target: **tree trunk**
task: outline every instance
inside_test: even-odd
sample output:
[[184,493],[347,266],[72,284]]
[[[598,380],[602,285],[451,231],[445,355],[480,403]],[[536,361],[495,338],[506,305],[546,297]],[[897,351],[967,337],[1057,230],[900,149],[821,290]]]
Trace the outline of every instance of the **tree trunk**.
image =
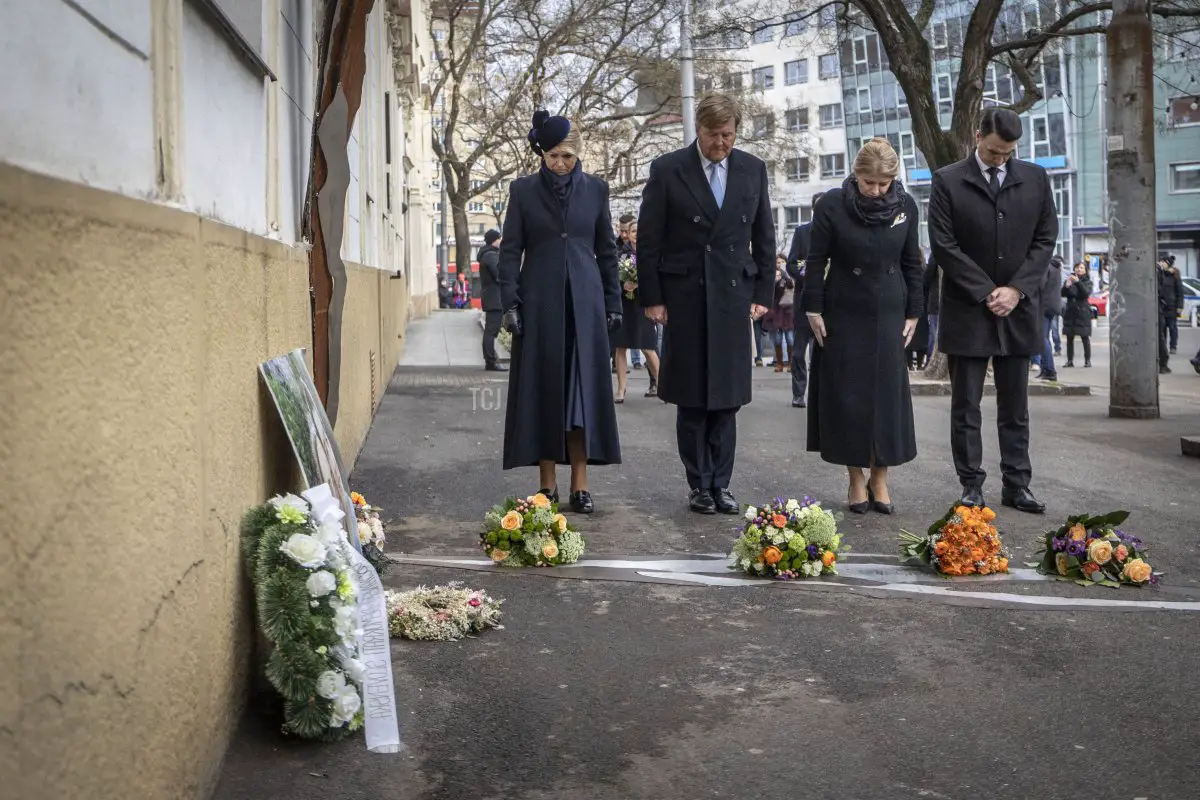
[[[451,209],[453,217],[453,222],[455,242],[455,253],[454,262],[459,273],[464,273],[471,279],[470,265],[471,267],[472,248],[470,240],[469,220],[467,214],[467,197],[461,193],[457,193],[451,200]],[[472,295],[474,296],[477,291],[474,280],[472,278]]]

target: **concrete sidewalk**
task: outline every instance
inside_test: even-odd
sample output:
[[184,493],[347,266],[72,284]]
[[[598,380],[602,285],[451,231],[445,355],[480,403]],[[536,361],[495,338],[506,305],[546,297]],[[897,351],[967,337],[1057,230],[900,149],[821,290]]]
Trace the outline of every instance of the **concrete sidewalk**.
[[[411,321],[405,333],[407,339],[399,364],[405,367],[484,367],[482,348],[482,324],[483,312],[475,309],[452,310],[448,309],[437,309],[427,318]],[[508,356],[497,342],[498,354],[504,357]]]

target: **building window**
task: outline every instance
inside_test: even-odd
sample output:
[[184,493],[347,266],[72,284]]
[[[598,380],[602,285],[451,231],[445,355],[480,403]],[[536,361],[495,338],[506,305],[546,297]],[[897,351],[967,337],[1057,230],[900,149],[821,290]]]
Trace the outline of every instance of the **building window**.
[[812,222],[812,206],[805,205],[800,207],[800,220],[801,224]]
[[784,37],[797,36],[803,34],[807,27],[807,21],[798,17],[800,16],[794,14],[789,16],[786,23]]
[[841,153],[821,155],[821,177],[824,179],[839,178],[845,176],[845,154]]
[[764,114],[753,117],[753,133],[755,138],[765,138],[774,134],[774,118],[773,114]]
[[833,128],[842,126],[843,122],[842,113],[842,106],[839,102],[834,104],[822,105],[819,110],[820,114],[820,126],[823,128]]
[[768,66],[755,69],[752,74],[753,83],[755,90],[770,90],[774,88],[774,66]]
[[1184,162],[1170,165],[1170,193],[1189,193],[1200,192],[1200,162]]
[[800,224],[800,208],[793,206],[784,207],[785,226],[791,228]]
[[789,85],[805,84],[808,80],[808,59],[803,59],[785,63],[785,85]]
[[774,40],[774,31],[772,27],[768,26],[757,29],[754,33],[753,39],[755,43],[768,43]]
[[1031,119],[1033,154],[1034,159],[1050,157],[1050,152],[1049,131],[1048,122],[1045,116],[1036,116]]
[[1071,176],[1062,174],[1052,176],[1052,190],[1058,217],[1058,238],[1056,253],[1068,264],[1074,263],[1073,252],[1073,229],[1071,224],[1072,218]]
[[822,29],[832,28],[836,26],[836,7],[829,5],[822,8],[819,13],[819,27]]
[[776,183],[776,169],[777,165],[775,161],[766,161],[765,166],[768,177],[768,183],[770,187],[774,187]]
[[868,87],[861,87],[857,89],[858,103],[858,111],[861,113],[868,113],[872,110],[870,88]]
[[949,75],[937,75],[936,81],[937,101],[938,101],[939,113],[946,114],[951,113],[953,97],[951,79]]
[[788,180],[797,181],[807,181],[810,176],[809,158],[805,157],[799,157],[797,158],[790,158],[785,162]]
[[946,49],[948,45],[947,36],[947,30],[945,21],[932,22],[931,33],[932,44],[935,50],[942,50]]
[[904,164],[907,169],[911,170],[916,168],[916,158],[914,142],[914,135],[910,132],[901,132],[899,137],[900,145],[899,151]]
[[867,43],[866,37],[860,37],[854,39],[852,43],[854,70],[855,74],[865,74],[868,70]]
[[809,108],[788,109],[785,116],[788,131],[792,133],[797,133],[806,132],[809,127]]
[[1200,125],[1200,96],[1172,98],[1169,102],[1169,122],[1175,126],[1181,126]]
[[471,201],[473,202],[468,202],[468,206],[467,210],[471,213],[482,213],[484,210],[484,203],[476,201]]
[[1168,34],[1163,34],[1165,39],[1164,46],[1164,58],[1168,61],[1184,61],[1200,59],[1200,27],[1195,29]]
[[819,56],[819,78],[823,80],[837,78],[840,73],[837,53],[831,53]]

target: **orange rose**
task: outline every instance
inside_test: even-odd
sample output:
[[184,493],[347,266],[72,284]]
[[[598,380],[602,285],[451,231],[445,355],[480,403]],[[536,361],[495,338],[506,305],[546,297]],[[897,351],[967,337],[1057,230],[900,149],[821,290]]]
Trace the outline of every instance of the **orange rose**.
[[490,556],[493,561],[498,563],[503,561],[508,557],[509,553],[498,548],[493,548],[490,554]]
[[543,545],[542,554],[546,559],[552,559],[558,556],[559,552],[557,544],[552,540]]
[[1128,579],[1134,582],[1141,583],[1150,579],[1152,572],[1151,566],[1141,558],[1135,558],[1127,562],[1124,567],[1122,574]]
[[770,546],[763,551],[763,560],[770,565],[776,565],[782,558],[782,554],[778,547]]
[[1115,556],[1118,562],[1124,562],[1129,555],[1129,551],[1126,545],[1120,543],[1115,550]]
[[827,551],[823,552],[822,559],[821,558],[823,566],[827,568],[832,566],[836,559],[836,554],[832,551]]
[[566,532],[568,527],[568,522],[564,515],[560,514],[556,514],[555,519],[558,529],[560,533]]
[[532,504],[540,508],[551,506],[551,502],[547,496],[539,492],[532,497],[531,500]]
[[521,527],[523,521],[521,515],[514,510],[507,512],[501,521],[501,526],[508,531],[516,530]]
[[984,552],[981,548],[977,547],[972,547],[970,551],[971,559],[976,562],[983,560],[984,556]]
[[1009,563],[1007,558],[1000,558],[997,562],[997,570],[1001,572],[1008,572],[1008,563]]
[[783,515],[779,514],[775,514],[772,518],[772,526],[779,528],[785,528],[787,525],[787,518]]
[[1082,541],[1086,539],[1086,531],[1081,524],[1078,523],[1069,529],[1068,534],[1070,539],[1076,541]]
[[1083,574],[1090,577],[1092,574],[1100,569],[1099,565],[1091,561],[1090,561],[1083,564],[1081,568]]
[[934,553],[939,556],[944,556],[949,549],[949,544],[943,540],[938,540],[934,546]]
[[366,504],[364,496],[357,492],[352,492],[351,495],[352,503],[361,506]]
[[995,511],[990,508],[985,507],[981,511],[981,515],[984,520],[988,522],[995,520],[996,516]]

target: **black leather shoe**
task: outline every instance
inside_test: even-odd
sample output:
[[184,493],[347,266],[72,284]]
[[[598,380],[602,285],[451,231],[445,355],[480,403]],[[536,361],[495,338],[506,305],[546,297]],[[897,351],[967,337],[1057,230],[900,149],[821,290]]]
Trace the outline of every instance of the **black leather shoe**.
[[793,398],[792,403],[792,407],[797,408],[806,408],[807,404],[805,400]]
[[712,490],[711,493],[716,509],[720,512],[726,514],[736,514],[740,513],[740,506],[728,488],[718,488]]
[[585,490],[572,492],[569,499],[572,510],[577,513],[590,514],[594,512],[594,504],[591,496],[589,492]]
[[542,488],[537,491],[544,495],[553,502],[559,502],[559,496],[557,487],[551,488]]
[[716,504],[710,492],[697,488],[690,491],[689,498],[689,506],[692,511],[703,514],[715,514],[717,510]]
[[485,371],[504,372],[508,371],[507,367],[497,362],[490,362],[485,365]]
[[971,507],[983,507],[986,505],[983,493],[981,487],[968,486],[964,488],[962,496],[960,500],[960,505]]
[[1200,359],[1193,359],[1188,363],[1191,363],[1195,371],[1200,375]]
[[1002,492],[1002,504],[1026,513],[1041,514],[1045,512],[1045,505],[1036,499],[1028,487],[1013,491],[1007,489]]
[[885,503],[875,499],[873,492],[869,491],[869,495],[868,499],[871,510],[881,514],[890,515],[894,513],[895,507],[893,503]]

